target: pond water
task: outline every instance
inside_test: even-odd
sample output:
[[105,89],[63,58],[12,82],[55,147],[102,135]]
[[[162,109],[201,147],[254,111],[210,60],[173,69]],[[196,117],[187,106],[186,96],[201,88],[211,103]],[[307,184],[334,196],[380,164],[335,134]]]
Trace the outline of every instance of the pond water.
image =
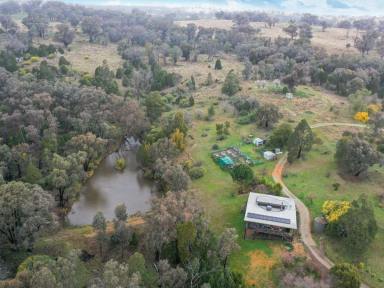
[[73,204],[72,208],[68,216],[69,223],[73,225],[81,225],[92,224],[93,217],[99,211],[103,212],[106,218],[110,220],[114,218],[114,210],[117,205],[123,203],[126,205],[129,215],[139,212],[145,212],[149,210],[153,186],[151,182],[142,177],[137,165],[135,154],[133,151],[126,151],[125,156],[127,165],[126,169],[122,172],[117,171],[114,167],[115,161],[117,157],[116,153],[109,155],[99,166],[95,171],[94,175],[87,181],[81,192],[79,200]]

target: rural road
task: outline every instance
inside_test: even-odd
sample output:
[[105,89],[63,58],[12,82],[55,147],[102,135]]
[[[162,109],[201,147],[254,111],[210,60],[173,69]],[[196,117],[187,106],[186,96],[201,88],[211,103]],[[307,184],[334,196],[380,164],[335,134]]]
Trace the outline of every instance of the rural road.
[[[281,184],[282,188],[282,192],[287,196],[295,200],[296,206],[300,216],[300,221],[299,230],[303,244],[307,249],[311,256],[313,260],[323,268],[323,269],[328,270],[335,264],[323,254],[318,247],[312,236],[311,231],[311,224],[312,222],[309,210],[302,201],[291,192],[284,183],[282,176],[284,168],[287,162],[287,156],[285,153],[282,158],[280,158],[275,167],[272,173],[273,180],[277,183]],[[362,124],[344,123],[319,123],[311,126],[312,129],[333,126],[341,126],[362,128],[366,128],[367,126]],[[367,284],[362,284],[361,287],[364,288],[368,288]]]

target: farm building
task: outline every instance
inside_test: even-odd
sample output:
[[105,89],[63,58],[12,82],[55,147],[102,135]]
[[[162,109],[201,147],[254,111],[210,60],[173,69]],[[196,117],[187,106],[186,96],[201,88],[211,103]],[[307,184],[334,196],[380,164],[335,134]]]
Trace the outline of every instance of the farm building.
[[244,219],[245,223],[244,238],[251,239],[259,238],[276,239],[282,239],[288,241],[292,241],[294,232],[297,228],[296,213],[296,209],[294,200],[289,198],[251,192],[249,195]]
[[257,147],[262,145],[264,144],[264,140],[260,138],[254,138],[252,142],[253,142],[253,144],[257,146]]
[[267,160],[275,160],[276,158],[276,154],[271,151],[266,151],[263,153],[263,157]]

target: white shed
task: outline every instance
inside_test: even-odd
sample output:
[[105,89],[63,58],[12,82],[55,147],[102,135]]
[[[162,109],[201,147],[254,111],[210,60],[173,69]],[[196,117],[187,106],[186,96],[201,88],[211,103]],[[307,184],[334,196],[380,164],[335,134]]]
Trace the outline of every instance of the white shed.
[[267,160],[275,160],[276,158],[276,154],[271,151],[266,151],[263,153],[263,157]]
[[252,142],[253,142],[254,145],[259,146],[263,145],[264,144],[264,140],[260,138],[254,138]]
[[286,98],[289,99],[293,99],[293,94],[291,93],[286,93]]

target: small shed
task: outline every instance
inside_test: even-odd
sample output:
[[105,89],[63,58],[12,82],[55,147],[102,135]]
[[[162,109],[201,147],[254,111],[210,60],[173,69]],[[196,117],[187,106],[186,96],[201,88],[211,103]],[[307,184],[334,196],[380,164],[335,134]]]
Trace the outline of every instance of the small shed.
[[291,93],[286,93],[286,98],[289,99],[293,99],[293,94]]
[[282,154],[283,153],[280,148],[275,148],[274,151],[275,154],[278,155]]
[[276,158],[276,154],[271,151],[266,151],[263,153],[263,157],[267,160],[275,160]]
[[253,144],[257,146],[257,147],[262,145],[264,144],[264,140],[260,138],[254,138],[252,142],[253,142]]

